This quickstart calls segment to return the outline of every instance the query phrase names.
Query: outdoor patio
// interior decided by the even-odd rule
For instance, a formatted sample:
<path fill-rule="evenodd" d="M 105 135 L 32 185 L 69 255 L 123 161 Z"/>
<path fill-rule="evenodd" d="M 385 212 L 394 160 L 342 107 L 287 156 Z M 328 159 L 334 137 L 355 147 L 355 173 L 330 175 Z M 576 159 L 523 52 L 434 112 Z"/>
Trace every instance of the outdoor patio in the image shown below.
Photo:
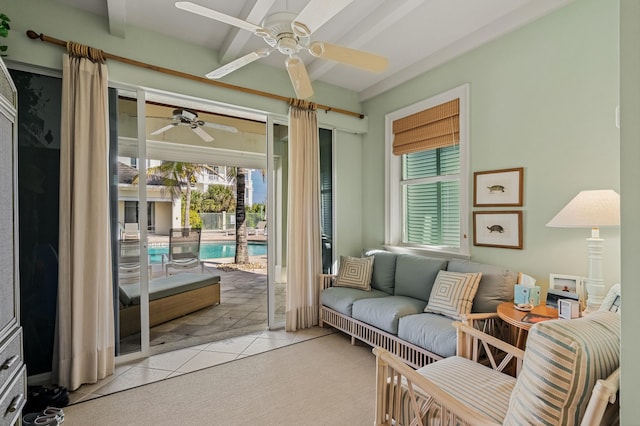
<path fill-rule="evenodd" d="M 241 270 L 224 266 L 234 263 L 234 258 L 206 259 L 204 273 L 220 276 L 221 303 L 195 312 L 151 328 L 150 333 L 150 345 L 152 354 L 216 341 L 267 330 L 267 255 L 250 257 L 251 269 Z M 135 334 L 121 340 L 121 353 L 128 353 L 139 349 L 140 334 Z M 276 289 L 276 317 L 284 319 L 284 284 L 277 284 Z M 235 235 L 221 235 L 221 233 L 203 232 L 202 241 L 235 241 Z M 168 243 L 168 236 L 149 235 L 149 247 Z M 164 276 L 164 270 L 160 264 L 151 264 L 152 278 Z M 248 235 L 249 242 L 266 242 L 266 235 Z"/>

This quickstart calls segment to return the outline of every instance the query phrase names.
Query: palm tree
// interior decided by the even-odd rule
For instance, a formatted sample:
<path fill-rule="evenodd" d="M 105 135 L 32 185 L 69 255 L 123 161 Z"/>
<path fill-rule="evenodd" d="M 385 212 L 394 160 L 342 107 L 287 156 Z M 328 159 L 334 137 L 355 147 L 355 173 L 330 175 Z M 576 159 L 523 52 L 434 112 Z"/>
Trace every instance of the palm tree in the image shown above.
<path fill-rule="evenodd" d="M 245 199 L 246 177 L 246 170 L 238 167 L 227 167 L 227 181 L 236 183 L 236 239 L 235 264 L 245 264 L 249 263 L 247 236 L 246 221 Z M 263 178 L 266 176 L 266 170 L 261 170 Z"/>
<path fill-rule="evenodd" d="M 191 184 L 197 182 L 197 176 L 207 171 L 218 174 L 213 168 L 205 164 L 199 164 L 167 161 L 163 161 L 159 166 L 151 167 L 147 169 L 148 176 L 159 176 L 162 180 L 162 185 L 166 187 L 171 193 L 172 200 L 179 198 L 182 194 L 184 186 L 185 199 L 183 225 L 184 228 L 190 228 L 189 214 L 191 202 Z"/>

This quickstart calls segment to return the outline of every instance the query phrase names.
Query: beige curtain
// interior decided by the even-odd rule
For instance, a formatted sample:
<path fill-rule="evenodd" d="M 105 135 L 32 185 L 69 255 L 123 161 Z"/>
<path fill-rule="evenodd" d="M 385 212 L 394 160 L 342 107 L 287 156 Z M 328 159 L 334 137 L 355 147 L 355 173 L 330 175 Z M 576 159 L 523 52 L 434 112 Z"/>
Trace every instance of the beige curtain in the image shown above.
<path fill-rule="evenodd" d="M 319 172 L 319 138 L 315 105 L 301 100 L 292 100 L 289 115 L 289 167 L 288 188 L 287 277 L 285 328 L 289 332 L 318 325 L 319 293 L 316 283 L 318 275 L 321 271 L 320 191 Z"/>
<path fill-rule="evenodd" d="M 63 59 L 63 77 L 60 174 L 59 282 L 56 343 L 54 353 L 53 378 L 58 384 L 74 390 L 84 383 L 94 383 L 114 372 L 114 329 L 109 216 L 107 69 L 100 51 L 71 43 Z"/>

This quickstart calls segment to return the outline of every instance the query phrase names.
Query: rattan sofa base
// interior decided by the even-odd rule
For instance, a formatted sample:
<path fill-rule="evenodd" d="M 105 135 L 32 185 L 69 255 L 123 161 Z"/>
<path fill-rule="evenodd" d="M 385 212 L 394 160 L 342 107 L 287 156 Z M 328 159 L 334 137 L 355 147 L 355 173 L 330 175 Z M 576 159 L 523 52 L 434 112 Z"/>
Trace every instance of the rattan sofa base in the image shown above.
<path fill-rule="evenodd" d="M 360 321 L 321 305 L 319 323 L 322 328 L 325 324 L 329 325 L 351 336 L 351 343 L 355 344 L 356 339 L 375 347 L 381 347 L 399 357 L 407 364 L 417 369 L 432 362 L 443 359 L 443 357 L 426 350 L 401 339 L 396 336 Z"/>

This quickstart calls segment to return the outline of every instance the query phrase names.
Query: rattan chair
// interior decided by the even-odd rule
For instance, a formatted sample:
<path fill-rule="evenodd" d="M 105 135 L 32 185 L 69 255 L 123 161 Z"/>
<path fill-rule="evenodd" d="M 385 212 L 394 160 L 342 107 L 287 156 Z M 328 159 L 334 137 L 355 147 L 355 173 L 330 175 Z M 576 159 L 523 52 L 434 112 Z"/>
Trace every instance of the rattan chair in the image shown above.
<path fill-rule="evenodd" d="M 534 325 L 529 332 L 526 352 L 462 323 L 455 324 L 458 330 L 458 354 L 414 370 L 394 355 L 380 348 L 373 349 L 377 358 L 376 425 L 497 425 L 526 424 L 583 425 L 618 424 L 617 394 L 619 385 L 620 316 L 615 312 L 599 311 L 580 319 L 547 321 Z"/>

